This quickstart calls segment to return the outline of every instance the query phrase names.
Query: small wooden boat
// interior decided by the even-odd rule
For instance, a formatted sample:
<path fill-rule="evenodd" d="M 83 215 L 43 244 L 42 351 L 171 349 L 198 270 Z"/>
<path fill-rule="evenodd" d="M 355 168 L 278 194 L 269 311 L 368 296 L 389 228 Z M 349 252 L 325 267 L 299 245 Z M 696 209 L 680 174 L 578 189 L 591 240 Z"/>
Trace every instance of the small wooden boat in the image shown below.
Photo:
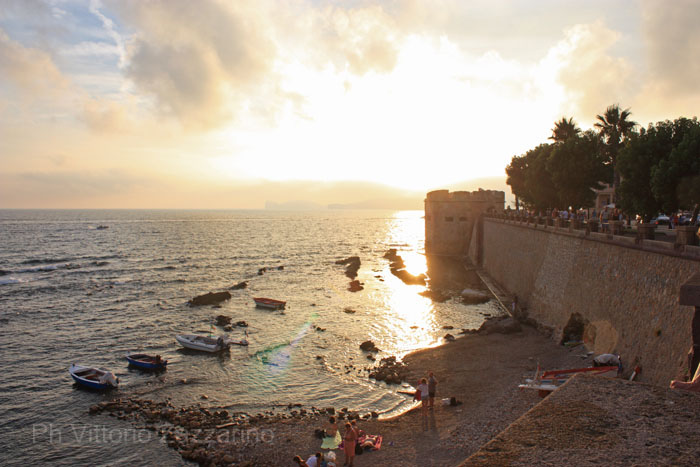
<path fill-rule="evenodd" d="M 213 353 L 228 349 L 232 345 L 248 346 L 248 341 L 244 339 L 237 341 L 224 336 L 213 337 L 191 334 L 186 334 L 184 335 L 177 335 L 176 340 L 184 347 L 190 349 Z"/>
<path fill-rule="evenodd" d="M 152 370 L 161 370 L 166 369 L 168 361 L 163 359 L 158 355 L 154 356 L 146 354 L 128 354 L 125 356 L 130 365 L 141 369 Z"/>
<path fill-rule="evenodd" d="M 257 307 L 277 310 L 280 309 L 284 309 L 287 302 L 268 298 L 254 297 L 253 299 Z"/>
<path fill-rule="evenodd" d="M 72 364 L 69 370 L 69 372 L 76 383 L 88 388 L 98 390 L 104 390 L 114 388 L 118 386 L 118 380 L 112 372 L 105 370 L 92 367 L 88 367 Z"/>

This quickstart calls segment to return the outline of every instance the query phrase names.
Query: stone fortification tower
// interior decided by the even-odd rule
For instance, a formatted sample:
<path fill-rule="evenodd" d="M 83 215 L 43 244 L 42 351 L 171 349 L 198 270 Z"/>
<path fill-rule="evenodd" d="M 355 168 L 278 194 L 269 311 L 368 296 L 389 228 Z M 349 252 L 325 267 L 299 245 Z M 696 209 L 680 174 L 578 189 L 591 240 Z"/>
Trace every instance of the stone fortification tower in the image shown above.
<path fill-rule="evenodd" d="M 474 192 L 458 191 L 451 193 L 447 190 L 438 190 L 428 193 L 425 200 L 425 249 L 427 255 L 467 256 L 475 225 L 483 212 L 502 212 L 505 204 L 505 194 L 503 191 L 479 190 Z"/>

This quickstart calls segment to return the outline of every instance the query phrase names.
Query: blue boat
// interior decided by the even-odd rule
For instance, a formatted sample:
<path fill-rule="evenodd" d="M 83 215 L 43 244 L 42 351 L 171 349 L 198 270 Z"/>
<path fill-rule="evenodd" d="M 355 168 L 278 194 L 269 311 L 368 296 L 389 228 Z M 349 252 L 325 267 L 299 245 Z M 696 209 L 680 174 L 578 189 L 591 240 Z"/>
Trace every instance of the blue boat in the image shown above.
<path fill-rule="evenodd" d="M 77 384 L 95 390 L 104 390 L 114 388 L 116 388 L 118 384 L 118 380 L 112 372 L 105 370 L 92 367 L 88 367 L 72 364 L 68 371 Z"/>
<path fill-rule="evenodd" d="M 162 370 L 166 369 L 168 361 L 161 358 L 159 354 L 154 356 L 146 354 L 127 354 L 126 358 L 130 365 L 141 369 L 152 370 Z"/>

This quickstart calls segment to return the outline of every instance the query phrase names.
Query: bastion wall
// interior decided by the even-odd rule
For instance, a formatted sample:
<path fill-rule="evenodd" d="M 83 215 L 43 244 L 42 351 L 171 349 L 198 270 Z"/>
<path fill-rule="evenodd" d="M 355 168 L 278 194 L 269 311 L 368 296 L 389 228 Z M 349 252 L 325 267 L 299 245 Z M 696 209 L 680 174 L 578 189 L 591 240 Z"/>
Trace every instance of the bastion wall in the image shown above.
<path fill-rule="evenodd" d="M 483 218 L 482 222 L 475 222 L 474 231 L 483 228 L 479 241 L 473 241 L 468 250 L 473 262 L 482 266 L 486 272 L 506 290 L 517 296 L 519 305 L 537 322 L 552 329 L 553 338 L 559 340 L 572 314 L 578 313 L 586 323 L 583 339 L 588 349 L 598 353 L 620 353 L 628 375 L 637 364 L 643 368 L 639 380 L 666 386 L 670 380 L 684 374 L 687 368 L 687 353 L 692 343 L 691 324 L 694 308 L 679 305 L 679 288 L 695 273 L 700 272 L 700 255 L 697 246 L 682 255 L 672 246 L 649 241 L 649 248 L 643 249 L 630 238 L 620 238 L 593 233 L 552 228 L 493 218 Z"/>
<path fill-rule="evenodd" d="M 505 201 L 505 193 L 501 191 L 481 190 L 471 192 L 463 191 L 450 192 L 446 190 L 438 190 L 428 193 L 425 200 L 425 249 L 427 254 L 455 256 L 466 256 L 472 239 L 472 233 L 476 224 L 483 212 L 503 212 Z"/>

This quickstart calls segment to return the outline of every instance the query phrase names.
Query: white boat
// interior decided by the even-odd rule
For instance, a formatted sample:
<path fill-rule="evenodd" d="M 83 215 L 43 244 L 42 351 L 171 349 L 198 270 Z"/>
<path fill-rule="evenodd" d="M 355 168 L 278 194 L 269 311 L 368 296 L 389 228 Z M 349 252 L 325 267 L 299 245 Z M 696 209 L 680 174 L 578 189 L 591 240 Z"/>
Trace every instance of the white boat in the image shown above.
<path fill-rule="evenodd" d="M 201 335 L 189 334 L 182 335 L 177 335 L 176 340 L 184 347 L 190 349 L 213 353 L 227 349 L 232 345 L 248 346 L 248 341 L 244 339 L 237 341 L 224 336 L 213 337 Z"/>

